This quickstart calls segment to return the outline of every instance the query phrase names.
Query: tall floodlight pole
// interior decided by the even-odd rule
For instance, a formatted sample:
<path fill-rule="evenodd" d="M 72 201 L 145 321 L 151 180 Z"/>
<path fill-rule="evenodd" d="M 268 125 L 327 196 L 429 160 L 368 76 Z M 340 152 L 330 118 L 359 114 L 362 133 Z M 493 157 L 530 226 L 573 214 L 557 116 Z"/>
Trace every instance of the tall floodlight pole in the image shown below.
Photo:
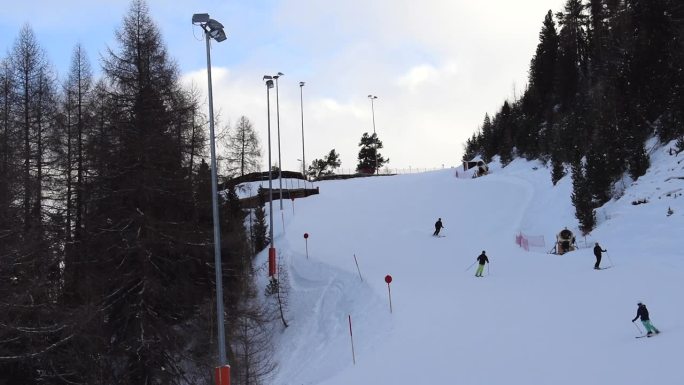
<path fill-rule="evenodd" d="M 266 75 L 262 78 L 265 80 L 267 95 L 267 117 L 268 139 L 268 160 L 269 192 L 269 233 L 270 237 L 269 258 L 269 276 L 275 275 L 275 250 L 274 241 L 273 218 L 273 209 L 272 178 L 271 136 L 270 119 L 270 89 L 274 87 L 273 76 Z"/>
<path fill-rule="evenodd" d="M 376 134 L 374 112 L 374 100 L 378 98 L 377 96 L 373 95 L 368 95 L 368 99 L 369 98 L 371 102 L 372 112 L 373 132 L 374 136 Z M 378 150 L 377 139 L 377 135 L 375 139 L 376 141 L 375 156 L 375 160 L 376 174 L 380 175 L 379 174 L 378 163 L 378 153 L 377 155 Z"/>
<path fill-rule="evenodd" d="M 222 280 L 221 243 L 218 205 L 217 174 L 215 145 L 213 103 L 210 48 L 210 38 L 222 43 L 227 38 L 222 24 L 215 20 L 209 18 L 209 14 L 203 14 L 193 14 L 192 23 L 201 27 L 204 31 L 206 44 L 208 87 L 209 120 L 210 136 L 211 172 L 212 196 L 212 211 L 214 239 L 215 276 L 216 294 L 217 322 L 219 365 L 216 369 L 216 383 L 222 385 L 230 385 L 229 367 L 226 354 L 224 308 Z"/>
<path fill-rule="evenodd" d="M 302 81 L 299 83 L 300 89 L 300 97 L 301 117 L 302 139 L 302 172 L 305 179 L 307 178 L 306 173 L 305 151 L 304 130 L 303 107 L 303 87 L 306 83 Z"/>
<path fill-rule="evenodd" d="M 278 157 L 279 165 L 279 192 L 280 210 L 283 211 L 282 188 L 282 171 L 281 150 L 279 114 L 279 99 L 278 82 L 278 78 L 284 75 L 282 72 L 278 72 L 277 74 L 272 77 L 275 79 L 276 95 L 277 120 Z"/>

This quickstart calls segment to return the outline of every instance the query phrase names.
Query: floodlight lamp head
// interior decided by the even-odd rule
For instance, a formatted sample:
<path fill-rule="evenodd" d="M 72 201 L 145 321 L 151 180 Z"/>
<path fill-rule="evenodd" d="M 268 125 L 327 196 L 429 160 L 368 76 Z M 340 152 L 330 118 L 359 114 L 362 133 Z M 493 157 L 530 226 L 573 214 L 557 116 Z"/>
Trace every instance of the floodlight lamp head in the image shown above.
<path fill-rule="evenodd" d="M 273 80 L 269 79 L 266 81 L 266 85 L 268 89 L 273 88 L 274 86 Z"/>
<path fill-rule="evenodd" d="M 227 39 L 227 37 L 223 29 L 218 29 L 220 30 L 212 30 L 208 32 L 209 36 L 214 39 L 218 42 L 221 42 Z"/>
<path fill-rule="evenodd" d="M 299 83 L 300 87 L 303 87 L 305 84 L 306 83 L 302 81 L 300 82 Z"/>
<path fill-rule="evenodd" d="M 269 75 L 264 75 L 262 80 L 272 79 L 273 77 Z"/>
<path fill-rule="evenodd" d="M 211 30 L 222 30 L 224 27 L 221 23 L 213 19 L 208 19 L 206 22 L 207 27 Z"/>
<path fill-rule="evenodd" d="M 218 42 L 221 42 L 227 39 L 224 29 L 223 25 L 219 22 L 213 19 L 208 19 L 202 26 L 210 37 L 214 39 Z"/>
<path fill-rule="evenodd" d="M 284 76 L 284 73 L 280 72 L 279 73 L 278 71 L 277 76 Z"/>
<path fill-rule="evenodd" d="M 192 23 L 195 24 L 206 23 L 210 20 L 209 15 L 210 14 L 204 13 L 197 13 L 199 14 L 194 14 L 192 17 Z"/>

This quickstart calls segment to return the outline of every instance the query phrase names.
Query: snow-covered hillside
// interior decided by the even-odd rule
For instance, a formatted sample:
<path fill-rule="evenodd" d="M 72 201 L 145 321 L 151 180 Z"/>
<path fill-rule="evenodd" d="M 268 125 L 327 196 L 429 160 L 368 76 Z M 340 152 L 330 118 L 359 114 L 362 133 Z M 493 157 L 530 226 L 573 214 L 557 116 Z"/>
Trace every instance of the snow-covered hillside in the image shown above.
<path fill-rule="evenodd" d="M 516 160 L 504 168 L 492 163 L 490 175 L 475 179 L 456 178 L 453 169 L 420 174 L 320 182 L 320 194 L 295 201 L 295 214 L 288 199 L 282 214 L 274 203 L 276 247 L 290 282 L 288 328 L 279 330 L 276 357 L 281 368 L 270 383 L 280 385 L 322 384 L 329 385 L 372 384 L 404 385 L 429 384 L 501 385 L 518 384 L 660 384 L 684 384 L 684 366 L 680 366 L 684 334 L 684 254 L 680 243 L 684 227 L 684 153 L 677 157 L 668 153 L 670 145 L 652 150 L 652 168 L 635 183 L 625 182 L 623 195 L 598 210 L 599 226 L 585 238 L 580 236 L 570 201 L 571 179 L 568 175 L 553 187 L 548 169 L 541 163 Z M 552 247 L 557 233 L 566 226 L 577 234 L 579 244 L 592 246 L 597 240 L 607 251 L 601 265 L 610 269 L 595 271 L 592 248 L 585 248 L 560 256 L 547 253 Z M 653 322 L 663 333 L 655 338 L 635 339 L 637 328 L 632 322 L 639 300 L 647 304 Z M 516 245 L 515 238 L 518 233 L 545 237 L 546 245 L 526 251 Z M 475 266 L 468 268 L 484 249 L 491 262 L 483 279 L 474 277 Z M 444 237 L 432 237 L 433 223 L 441 216 Z M 352 362 L 349 315 L 352 321 L 356 364 Z M 383 277 L 391 275 L 392 314 L 389 307 L 388 288 Z M 307 258 L 303 233 L 309 233 Z M 266 263 L 266 252 L 259 255 L 258 264 Z M 357 271 L 354 256 L 358 259 L 362 280 Z"/>

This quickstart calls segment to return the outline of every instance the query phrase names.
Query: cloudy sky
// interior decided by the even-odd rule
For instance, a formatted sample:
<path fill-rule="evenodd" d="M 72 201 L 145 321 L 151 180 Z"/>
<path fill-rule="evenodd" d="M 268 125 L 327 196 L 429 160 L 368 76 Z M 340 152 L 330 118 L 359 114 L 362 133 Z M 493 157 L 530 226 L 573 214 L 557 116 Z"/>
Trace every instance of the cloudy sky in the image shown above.
<path fill-rule="evenodd" d="M 233 123 L 243 114 L 251 120 L 261 137 L 265 155 L 267 146 L 266 91 L 262 78 L 266 74 L 284 73 L 279 82 L 281 153 L 284 169 L 299 169 L 302 147 L 299 81 L 303 81 L 305 147 L 307 164 L 334 149 L 341 155 L 343 169 L 355 168 L 360 137 L 365 132 L 373 132 L 370 94 L 379 96 L 375 101 L 376 131 L 385 147 L 381 153 L 390 159 L 389 168 L 407 169 L 447 167 L 460 164 L 464 141 L 476 131 L 486 113 L 494 113 L 506 99 L 511 99 L 525 87 L 529 63 L 538 42 L 538 34 L 547 10 L 560 11 L 565 0 L 490 0 L 486 2 L 467 0 L 353 0 L 338 1 L 318 0 L 218 0 L 192 1 L 148 0 L 151 14 L 161 31 L 171 57 L 177 62 L 185 80 L 202 90 L 206 90 L 206 54 L 201 30 L 191 24 L 192 14 L 205 12 L 225 26 L 229 39 L 212 45 L 212 69 L 215 103 L 222 124 Z M 40 0 L 28 2 L 3 2 L 0 18 L 0 49 L 9 52 L 22 25 L 29 22 L 60 78 L 66 72 L 74 46 L 79 42 L 86 48 L 97 75 L 101 56 L 108 46 L 116 49 L 114 33 L 130 5 L 127 0 Z M 275 163 L 277 159 L 275 99 L 272 91 L 272 141 Z"/>

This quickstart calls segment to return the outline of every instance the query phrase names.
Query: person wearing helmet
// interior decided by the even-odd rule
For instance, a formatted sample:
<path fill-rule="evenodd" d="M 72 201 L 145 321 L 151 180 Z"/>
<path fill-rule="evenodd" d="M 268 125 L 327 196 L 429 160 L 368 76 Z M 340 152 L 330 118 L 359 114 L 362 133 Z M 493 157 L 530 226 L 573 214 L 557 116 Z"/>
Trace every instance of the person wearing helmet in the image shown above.
<path fill-rule="evenodd" d="M 646 305 L 641 302 L 638 302 L 638 309 L 636 317 L 631 322 L 635 322 L 639 317 L 647 332 L 648 337 L 654 334 L 652 333 L 658 334 L 661 332 L 651 324 L 648 310 L 646 307 Z"/>
<path fill-rule="evenodd" d="M 489 263 L 488 257 L 486 255 L 484 249 L 481 254 L 477 257 L 477 260 L 479 264 L 475 275 L 477 277 L 482 277 L 483 270 L 486 263 Z"/>
<path fill-rule="evenodd" d="M 607 250 L 602 249 L 599 244 L 600 243 L 596 242 L 593 251 L 596 258 L 596 262 L 593 268 L 598 270 L 600 269 L 599 265 L 601 261 L 602 256 L 602 252 L 607 252 Z"/>

